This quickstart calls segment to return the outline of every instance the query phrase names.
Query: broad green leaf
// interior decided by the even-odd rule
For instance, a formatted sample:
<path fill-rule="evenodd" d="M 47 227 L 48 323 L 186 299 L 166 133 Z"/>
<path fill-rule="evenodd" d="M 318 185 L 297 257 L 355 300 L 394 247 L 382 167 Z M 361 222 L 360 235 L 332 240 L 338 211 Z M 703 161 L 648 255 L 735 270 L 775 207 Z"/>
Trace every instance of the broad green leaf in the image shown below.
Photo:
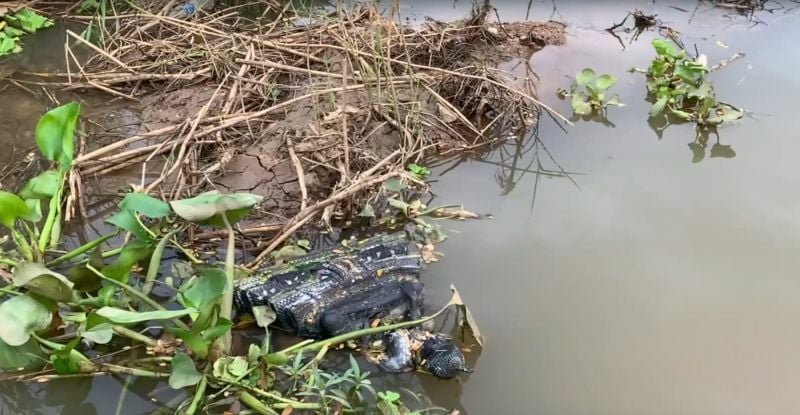
<path fill-rule="evenodd" d="M 114 323 L 119 324 L 131 324 L 145 322 L 155 320 L 167 320 L 186 316 L 197 311 L 191 308 L 176 310 L 162 310 L 143 312 L 135 312 L 113 307 L 106 306 L 96 311 L 98 315 L 105 318 Z"/>
<path fill-rule="evenodd" d="M 697 73 L 684 65 L 680 65 L 675 68 L 674 74 L 688 84 L 695 85 L 698 77 Z"/>
<path fill-rule="evenodd" d="M 367 203 L 366 203 L 359 214 L 357 215 L 360 217 L 370 218 L 374 218 L 376 217 L 374 209 L 371 204 Z"/>
<path fill-rule="evenodd" d="M 592 109 L 591 104 L 587 103 L 582 95 L 577 94 L 572 97 L 571 103 L 573 110 L 576 114 L 583 115 L 587 115 L 591 113 Z"/>
<path fill-rule="evenodd" d="M 191 358 L 187 355 L 183 353 L 177 353 L 172 360 L 172 372 L 169 378 L 169 384 L 172 389 L 180 389 L 197 384 L 201 380 L 202 376 L 197 370 Z"/>
<path fill-rule="evenodd" d="M 43 155 L 49 160 L 58 162 L 64 167 L 68 167 L 74 158 L 74 137 L 76 125 L 81 109 L 78 103 L 73 102 L 56 108 L 43 115 L 39 121 L 36 128 L 36 141 L 39 148 Z"/>
<path fill-rule="evenodd" d="M 105 220 L 106 222 L 116 226 L 117 227 L 130 233 L 140 240 L 147 241 L 153 239 L 147 231 L 137 219 L 134 212 L 129 210 L 122 210 Z"/>
<path fill-rule="evenodd" d="M 221 317 L 215 326 L 204 331 L 202 335 L 203 339 L 210 342 L 226 333 L 232 329 L 233 323 L 229 320 L 222 318 Z"/>
<path fill-rule="evenodd" d="M 154 249 L 154 245 L 152 241 L 148 242 L 139 240 L 134 240 L 126 244 L 119 256 L 111 263 L 103 268 L 102 272 L 105 276 L 124 283 L 127 283 L 132 271 L 132 267 L 140 262 L 145 261 L 151 256 Z"/>
<path fill-rule="evenodd" d="M 38 342 L 31 337 L 27 342 L 19 346 L 11 346 L 0 339 L 0 369 L 7 371 L 13 371 L 21 369 L 34 370 L 42 367 L 47 362 L 43 359 L 44 354 Z"/>
<path fill-rule="evenodd" d="M 15 223 L 18 218 L 24 217 L 30 213 L 29 208 L 25 201 L 16 195 L 8 192 L 0 191 L 0 223 L 10 229 L 13 228 Z"/>
<path fill-rule="evenodd" d="M 138 212 L 147 217 L 152 218 L 162 218 L 171 214 L 171 210 L 169 204 L 161 200 L 142 193 L 127 193 L 119 205 L 122 210 L 128 210 Z"/>
<path fill-rule="evenodd" d="M 202 359 L 206 358 L 209 352 L 211 341 L 205 340 L 200 334 L 187 330 L 179 328 L 169 328 L 166 330 L 184 341 L 185 345 L 198 357 Z"/>
<path fill-rule="evenodd" d="M 27 215 L 23 216 L 22 219 L 31 223 L 36 223 L 40 222 L 43 217 L 41 207 L 41 200 L 37 199 L 26 199 L 25 203 L 28 207 L 29 210 Z"/>
<path fill-rule="evenodd" d="M 383 187 L 388 191 L 397 193 L 400 192 L 406 188 L 406 186 L 401 180 L 396 178 L 392 178 L 383 183 Z"/>
<path fill-rule="evenodd" d="M 676 54 L 674 46 L 669 42 L 665 40 L 661 39 L 653 39 L 652 44 L 659 55 L 675 56 Z"/>
<path fill-rule="evenodd" d="M 201 310 L 216 303 L 225 291 L 227 283 L 227 278 L 224 271 L 217 268 L 207 268 L 202 271 L 197 278 L 182 286 L 179 293 L 179 301 L 186 307 L 190 307 L 197 310 Z"/>
<path fill-rule="evenodd" d="M 248 364 L 246 358 L 240 356 L 236 356 L 228 365 L 227 370 L 233 377 L 238 378 L 245 375 L 248 368 Z"/>
<path fill-rule="evenodd" d="M 696 97 L 702 99 L 709 97 L 713 97 L 713 87 L 710 81 L 705 80 L 699 87 L 690 90 L 687 95 L 689 97 Z"/>
<path fill-rule="evenodd" d="M 43 297 L 62 302 L 66 302 L 73 299 L 73 293 L 72 289 L 74 284 L 70 281 L 64 275 L 51 271 L 41 264 L 33 262 L 26 262 L 20 264 L 14 268 L 12 284 L 18 287 L 25 287 L 30 291 Z"/>
<path fill-rule="evenodd" d="M 652 106 L 650 110 L 650 117 L 660 114 L 664 109 L 666 105 L 669 98 L 666 96 L 659 98 Z"/>
<path fill-rule="evenodd" d="M 614 76 L 606 74 L 608 75 L 603 75 L 597 78 L 596 85 L 599 90 L 603 91 L 607 90 L 616 84 L 617 80 Z"/>
<path fill-rule="evenodd" d="M 11 298 L 0 304 L 0 339 L 10 346 L 21 346 L 29 341 L 31 333 L 37 331 L 42 330 L 48 327 L 52 320 L 52 313 L 42 304 L 27 295 L 22 295 Z"/>
<path fill-rule="evenodd" d="M 19 196 L 24 199 L 48 199 L 53 197 L 57 193 L 61 176 L 58 172 L 49 170 L 42 173 L 28 181 L 19 192 Z"/>
<path fill-rule="evenodd" d="M 596 76 L 594 71 L 590 68 L 585 68 L 576 75 L 576 82 L 580 85 L 588 85 L 594 82 Z"/>
<path fill-rule="evenodd" d="M 252 308 L 253 315 L 258 325 L 263 328 L 266 328 L 275 321 L 277 317 L 275 311 L 271 307 L 267 306 L 257 306 Z"/>
<path fill-rule="evenodd" d="M 27 8 L 18 11 L 13 14 L 9 14 L 4 17 L 7 22 L 12 25 L 29 33 L 34 33 L 40 29 L 53 26 L 53 21 Z"/>
<path fill-rule="evenodd" d="M 77 265 L 68 270 L 65 276 L 74 284 L 73 289 L 82 292 L 93 292 L 98 290 L 102 287 L 101 279 L 96 273 L 92 271 L 85 265 Z M 102 247 L 98 247 L 90 253 L 88 264 L 97 269 L 103 269 L 104 265 L 104 260 L 102 256 Z"/>
<path fill-rule="evenodd" d="M 84 338 L 98 344 L 105 344 L 109 343 L 112 339 L 114 334 L 112 325 L 107 323 L 102 323 L 104 324 L 99 324 L 87 330 L 81 332 L 80 335 Z"/>
<path fill-rule="evenodd" d="M 221 214 L 225 214 L 229 221 L 233 223 L 247 215 L 252 207 L 263 201 L 263 197 L 258 195 L 246 193 L 222 194 L 216 191 L 210 191 L 189 199 L 184 199 L 170 202 L 170 205 L 177 215 L 186 220 L 197 223 L 208 223 L 218 227 L 222 226 L 222 221 Z"/>

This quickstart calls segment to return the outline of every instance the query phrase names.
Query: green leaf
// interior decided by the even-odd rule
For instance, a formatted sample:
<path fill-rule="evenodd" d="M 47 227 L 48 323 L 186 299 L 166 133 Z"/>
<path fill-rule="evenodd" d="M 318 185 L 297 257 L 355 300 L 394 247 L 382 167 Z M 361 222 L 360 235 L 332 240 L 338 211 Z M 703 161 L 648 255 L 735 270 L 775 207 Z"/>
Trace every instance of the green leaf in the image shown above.
<path fill-rule="evenodd" d="M 653 39 L 652 43 L 658 55 L 676 56 L 676 52 L 675 49 L 671 43 L 663 39 Z"/>
<path fill-rule="evenodd" d="M 238 378 L 245 375 L 248 369 L 248 364 L 246 359 L 240 356 L 236 356 L 228 365 L 227 369 L 230 374 L 236 378 Z"/>
<path fill-rule="evenodd" d="M 19 192 L 19 196 L 24 199 L 48 199 L 53 197 L 57 192 L 59 187 L 61 175 L 55 171 L 49 170 L 42 173 L 28 181 Z"/>
<path fill-rule="evenodd" d="M 183 285 L 179 292 L 179 301 L 186 307 L 190 307 L 197 310 L 201 310 L 216 303 L 225 291 L 227 283 L 227 278 L 224 271 L 217 268 L 208 268 L 201 271 L 198 277 Z"/>
<path fill-rule="evenodd" d="M 183 353 L 177 353 L 172 360 L 172 372 L 169 378 L 169 384 L 172 389 L 180 389 L 197 384 L 201 380 L 202 376 L 197 370 L 191 358 L 187 355 Z"/>
<path fill-rule="evenodd" d="M 165 217 L 170 215 L 172 211 L 171 210 L 169 204 L 161 200 L 142 193 L 127 193 L 119 205 L 121 210 L 128 210 L 140 213 L 147 217 L 156 219 Z"/>
<path fill-rule="evenodd" d="M 64 167 L 68 167 L 71 163 L 74 157 L 74 135 L 77 122 L 81 109 L 78 103 L 73 102 L 56 108 L 44 114 L 37 124 L 36 131 L 36 141 L 42 154 L 49 160 L 60 163 Z"/>
<path fill-rule="evenodd" d="M 129 210 L 122 210 L 117 213 L 106 220 L 106 222 L 116 226 L 117 227 L 130 233 L 140 240 L 147 241 L 153 239 L 147 231 L 137 219 L 134 212 Z"/>
<path fill-rule="evenodd" d="M 432 173 L 431 170 L 424 166 L 416 164 L 417 163 L 412 163 L 407 166 L 408 171 L 409 171 L 414 174 L 422 177 L 430 175 Z"/>
<path fill-rule="evenodd" d="M 178 310 L 160 310 L 145 312 L 135 312 L 113 307 L 106 306 L 96 311 L 98 315 L 105 318 L 114 323 L 119 324 L 131 324 L 145 322 L 155 320 L 167 320 L 186 316 L 197 311 L 195 309 L 189 308 Z"/>
<path fill-rule="evenodd" d="M 201 335 L 185 329 L 177 328 L 168 328 L 167 331 L 182 339 L 186 345 L 198 358 L 205 359 L 208 355 L 209 349 L 211 342 L 203 339 Z"/>
<path fill-rule="evenodd" d="M 18 218 L 24 217 L 30 213 L 29 207 L 28 206 L 23 199 L 9 192 L 0 191 L 0 223 L 10 229 L 13 229 L 15 223 Z"/>
<path fill-rule="evenodd" d="M 660 98 L 651 106 L 650 113 L 650 117 L 660 114 L 664 109 L 666 105 L 669 98 L 670 97 L 664 96 Z"/>
<path fill-rule="evenodd" d="M 29 341 L 31 333 L 47 328 L 50 324 L 52 320 L 52 313 L 42 304 L 27 295 L 20 295 L 12 298 L 0 304 L 0 339 L 7 344 L 11 346 L 21 346 Z"/>
<path fill-rule="evenodd" d="M 396 193 L 400 192 L 406 188 L 405 184 L 399 179 L 395 178 L 384 181 L 383 186 L 387 191 Z"/>
<path fill-rule="evenodd" d="M 43 217 L 41 207 L 41 201 L 37 199 L 26 199 L 25 203 L 28 207 L 29 211 L 28 214 L 22 217 L 23 220 L 33 223 L 37 223 L 41 221 L 42 217 Z"/>
<path fill-rule="evenodd" d="M 604 91 L 610 88 L 616 84 L 617 80 L 614 76 L 606 74 L 599 77 L 596 82 L 597 87 L 600 91 Z"/>
<path fill-rule="evenodd" d="M 4 18 L 8 23 L 29 33 L 34 33 L 40 29 L 50 27 L 53 25 L 53 21 L 29 9 L 23 9 L 11 15 L 6 15 Z"/>
<path fill-rule="evenodd" d="M 587 115 L 591 113 L 592 109 L 591 104 L 587 103 L 582 95 L 577 94 L 572 97 L 571 103 L 573 110 L 576 114 L 583 115 Z"/>
<path fill-rule="evenodd" d="M 258 326 L 266 328 L 275 321 L 277 317 L 275 311 L 271 307 L 267 306 L 256 306 L 251 309 Z"/>
<path fill-rule="evenodd" d="M 594 82 L 596 76 L 594 71 L 590 68 L 585 68 L 576 75 L 576 82 L 580 85 L 588 85 Z"/>
<path fill-rule="evenodd" d="M 73 293 L 72 289 L 74 284 L 70 281 L 64 275 L 51 271 L 41 264 L 32 262 L 26 262 L 20 264 L 14 268 L 12 282 L 14 286 L 21 287 L 25 287 L 30 291 L 43 297 L 62 302 L 67 302 L 73 299 Z"/>
<path fill-rule="evenodd" d="M 170 204 L 177 215 L 188 221 L 198 223 L 208 223 L 215 226 L 222 227 L 221 213 L 225 215 L 232 224 L 247 215 L 252 207 L 263 201 L 263 197 L 258 195 L 246 193 L 222 194 L 216 191 L 210 191 L 189 199 L 184 199 L 170 202 Z"/>
<path fill-rule="evenodd" d="M 374 209 L 371 204 L 367 203 L 366 203 L 359 214 L 357 215 L 360 217 L 370 218 L 374 218 L 376 217 Z"/>
<path fill-rule="evenodd" d="M 233 324 L 231 321 L 221 317 L 215 326 L 204 331 L 202 335 L 203 339 L 209 342 L 223 335 L 228 332 L 232 328 Z"/>
<path fill-rule="evenodd" d="M 74 284 L 73 289 L 82 292 L 93 292 L 98 290 L 102 286 L 100 277 L 94 272 L 89 269 L 86 265 L 77 265 L 68 270 L 65 276 Z M 90 253 L 88 264 L 97 269 L 103 269 L 104 265 L 104 260 L 102 256 L 102 248 L 99 246 Z"/>
<path fill-rule="evenodd" d="M 81 337 L 94 342 L 98 344 L 105 344 L 109 343 L 112 339 L 114 334 L 112 325 L 107 323 L 102 323 L 80 333 Z"/>
<path fill-rule="evenodd" d="M 132 267 L 141 261 L 148 259 L 152 254 L 154 247 L 154 243 L 137 240 L 135 240 L 126 244 L 119 256 L 110 264 L 106 266 L 101 270 L 104 275 L 120 282 L 127 283 L 130 275 L 132 271 Z"/>
<path fill-rule="evenodd" d="M 44 354 L 38 342 L 31 337 L 27 342 L 19 346 L 11 346 L 0 339 L 0 369 L 7 371 L 13 371 L 21 369 L 30 370 L 34 370 L 42 367 L 46 362 L 43 358 Z"/>

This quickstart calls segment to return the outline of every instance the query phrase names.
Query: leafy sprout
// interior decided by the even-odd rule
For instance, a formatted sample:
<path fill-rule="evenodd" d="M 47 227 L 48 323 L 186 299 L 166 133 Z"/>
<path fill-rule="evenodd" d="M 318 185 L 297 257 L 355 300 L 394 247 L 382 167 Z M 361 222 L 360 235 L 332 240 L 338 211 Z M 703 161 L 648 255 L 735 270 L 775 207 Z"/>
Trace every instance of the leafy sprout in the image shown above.
<path fill-rule="evenodd" d="M 604 112 L 608 106 L 625 106 L 620 102 L 618 94 L 608 97 L 607 91 L 616 84 L 617 79 L 611 75 L 607 74 L 597 76 L 592 68 L 585 68 L 577 74 L 569 90 L 561 89 L 557 92 L 560 97 L 571 97 L 571 105 L 575 114 L 580 115 L 589 115 L 596 112 Z"/>

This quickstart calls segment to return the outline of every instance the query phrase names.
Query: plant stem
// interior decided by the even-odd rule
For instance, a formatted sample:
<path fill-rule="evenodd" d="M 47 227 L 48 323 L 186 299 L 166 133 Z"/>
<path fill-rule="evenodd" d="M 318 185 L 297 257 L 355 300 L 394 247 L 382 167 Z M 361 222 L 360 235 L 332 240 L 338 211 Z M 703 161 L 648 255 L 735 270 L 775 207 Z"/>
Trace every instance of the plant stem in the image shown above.
<path fill-rule="evenodd" d="M 134 331 L 122 326 L 116 325 L 112 327 L 114 332 L 120 335 L 142 343 L 150 347 L 157 347 L 157 341 L 135 331 Z"/>
<path fill-rule="evenodd" d="M 0 293 L 8 294 L 17 296 L 22 294 L 18 292 L 4 287 L 0 287 Z"/>
<path fill-rule="evenodd" d="M 161 239 L 157 245 L 152 255 L 149 263 L 147 275 L 141 291 L 143 295 L 147 296 L 152 291 L 159 269 L 163 255 L 165 249 L 170 240 L 179 230 L 177 229 L 170 232 Z"/>
<path fill-rule="evenodd" d="M 11 259 L 3 257 L 0 257 L 0 264 L 3 264 L 15 267 L 17 266 L 17 262 Z"/>
<path fill-rule="evenodd" d="M 226 254 L 225 271 L 227 279 L 226 288 L 221 300 L 221 304 L 220 317 L 232 320 L 234 274 L 235 248 L 235 234 L 226 213 L 222 213 L 221 216 L 223 222 L 228 233 L 228 244 Z M 229 330 L 223 337 L 224 353 L 229 353 L 231 345 L 231 334 Z"/>
<path fill-rule="evenodd" d="M 272 410 L 254 396 L 246 391 L 242 391 L 239 395 L 239 399 L 243 404 L 259 414 L 266 415 L 272 415 L 276 411 Z"/>
<path fill-rule="evenodd" d="M 50 267 L 55 266 L 92 250 L 103 243 L 112 238 L 118 235 L 118 232 L 111 234 L 105 235 L 99 238 L 89 242 L 46 263 L 46 266 Z"/>
<path fill-rule="evenodd" d="M 170 376 L 168 373 L 156 372 L 142 369 L 132 368 L 110 364 L 103 364 L 100 369 L 101 371 L 113 373 L 118 374 L 122 374 L 136 376 L 141 377 L 156 378 L 161 378 Z"/>
<path fill-rule="evenodd" d="M 250 391 L 260 396 L 274 400 L 282 404 L 290 405 L 295 409 L 321 409 L 322 407 L 320 404 L 316 403 L 301 402 L 285 398 L 279 395 L 272 393 L 237 382 L 232 383 L 236 386 Z M 263 405 L 258 399 L 251 395 L 249 396 Z M 240 393 L 249 395 L 249 393 L 245 391 Z"/>
<path fill-rule="evenodd" d="M 20 232 L 14 229 L 11 229 L 12 237 L 18 248 L 28 261 L 33 261 L 34 257 L 33 250 L 31 246 Z"/>
<path fill-rule="evenodd" d="M 268 356 L 282 354 L 288 354 L 288 352 L 298 353 L 318 351 L 347 341 L 392 330 L 415 326 L 424 323 L 437 317 L 453 305 L 459 305 L 459 303 L 455 303 L 451 300 L 448 304 L 434 314 L 416 320 L 403 322 L 371 328 L 364 329 L 347 333 L 327 339 L 310 343 L 300 348 L 293 346 L 285 349 L 281 351 L 269 354 Z"/>
<path fill-rule="evenodd" d="M 56 221 L 60 216 L 60 211 L 61 199 L 63 194 L 66 171 L 62 168 L 59 173 L 59 184 L 55 195 L 50 200 L 49 208 L 47 217 L 41 233 L 39 237 L 38 246 L 40 252 L 45 252 L 48 247 L 48 244 L 53 245 L 51 236 L 54 237 L 60 238 L 60 226 L 53 233 Z"/>
<path fill-rule="evenodd" d="M 149 305 L 154 309 L 159 310 L 166 310 L 165 308 L 140 292 L 134 288 L 128 285 L 108 277 L 103 274 L 91 265 L 87 265 L 87 268 L 102 279 L 120 287 L 121 288 Z M 178 327 L 189 330 L 188 325 L 176 318 L 173 320 Z"/>
<path fill-rule="evenodd" d="M 186 415 L 194 415 L 198 408 L 204 397 L 205 391 L 207 384 L 207 376 L 203 375 L 198 385 L 196 390 L 195 395 L 190 405 L 186 411 Z"/>

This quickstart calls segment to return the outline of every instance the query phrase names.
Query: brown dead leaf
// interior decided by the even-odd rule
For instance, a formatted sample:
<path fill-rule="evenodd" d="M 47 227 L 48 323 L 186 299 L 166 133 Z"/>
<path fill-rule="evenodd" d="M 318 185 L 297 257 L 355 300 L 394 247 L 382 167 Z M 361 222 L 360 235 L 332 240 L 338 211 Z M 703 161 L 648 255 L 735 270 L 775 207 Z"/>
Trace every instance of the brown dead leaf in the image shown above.
<path fill-rule="evenodd" d="M 294 411 L 294 410 L 291 406 L 287 406 L 281 413 L 281 415 L 291 415 Z"/>
<path fill-rule="evenodd" d="M 432 244 L 416 244 L 420 252 L 420 255 L 425 263 L 432 263 L 437 262 L 444 256 L 442 253 L 435 251 L 435 246 Z"/>
<path fill-rule="evenodd" d="M 323 119 L 324 122 L 328 122 L 336 119 L 344 113 L 349 114 L 358 114 L 361 110 L 353 106 L 345 105 L 346 106 L 341 106 L 325 115 Z"/>
<path fill-rule="evenodd" d="M 371 328 L 375 328 L 379 325 L 381 320 L 380 319 L 376 319 L 372 321 L 370 325 Z"/>
<path fill-rule="evenodd" d="M 439 209 L 435 212 L 437 217 L 441 217 L 464 220 L 469 219 L 479 219 L 482 217 L 478 214 L 461 208 L 443 208 Z"/>
<path fill-rule="evenodd" d="M 440 103 L 437 103 L 439 113 L 442 120 L 446 123 L 451 123 L 456 121 L 460 118 L 451 110 L 446 107 Z"/>

